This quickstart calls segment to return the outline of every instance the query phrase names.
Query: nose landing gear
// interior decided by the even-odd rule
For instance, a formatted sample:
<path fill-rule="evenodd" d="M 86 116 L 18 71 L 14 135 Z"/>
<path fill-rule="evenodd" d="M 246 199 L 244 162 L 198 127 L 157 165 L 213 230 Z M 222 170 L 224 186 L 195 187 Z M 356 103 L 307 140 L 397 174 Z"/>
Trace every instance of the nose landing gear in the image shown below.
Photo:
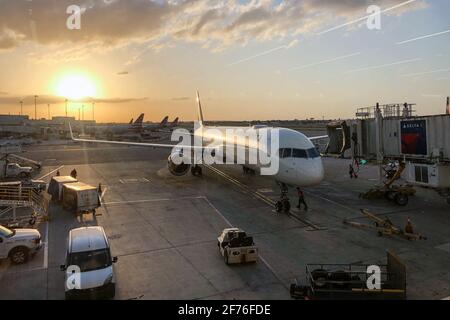
<path fill-rule="evenodd" d="M 275 203 L 275 209 L 277 213 L 289 213 L 291 208 L 290 200 L 287 196 L 288 191 L 288 187 L 283 183 L 279 183 L 281 191 L 280 199 Z"/>
<path fill-rule="evenodd" d="M 193 176 L 197 176 L 198 177 L 202 176 L 202 168 L 200 166 L 196 165 L 191 167 L 191 173 Z"/>

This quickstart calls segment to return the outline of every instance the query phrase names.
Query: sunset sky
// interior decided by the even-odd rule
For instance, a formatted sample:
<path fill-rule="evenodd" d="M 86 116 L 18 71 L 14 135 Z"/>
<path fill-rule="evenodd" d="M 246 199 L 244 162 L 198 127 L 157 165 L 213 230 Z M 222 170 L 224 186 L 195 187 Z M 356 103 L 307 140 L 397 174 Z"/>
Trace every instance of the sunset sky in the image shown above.
<path fill-rule="evenodd" d="M 188 121 L 196 118 L 195 91 L 199 89 L 203 100 L 205 118 L 212 120 L 246 120 L 324 118 L 348 118 L 354 116 L 356 108 L 381 103 L 417 103 L 419 114 L 436 114 L 445 112 L 445 97 L 450 94 L 450 0 L 373 0 L 306 0 L 290 1 L 262 0 L 258 1 L 116 0 L 0 0 L 0 114 L 19 114 L 20 100 L 24 100 L 24 112 L 34 118 L 34 95 L 38 95 L 38 118 L 47 117 L 47 103 L 51 104 L 52 116 L 64 115 L 64 99 L 95 98 L 96 120 L 102 122 L 125 122 L 144 111 L 149 121 L 159 121 L 166 115 Z M 65 24 L 69 16 L 65 11 L 71 4 L 83 7 L 80 30 L 69 30 Z M 369 30 L 366 23 L 367 7 L 377 4 L 383 11 L 380 30 Z M 79 102 L 70 101 L 69 115 L 78 116 Z M 91 119 L 90 102 L 86 103 L 86 119 Z"/>

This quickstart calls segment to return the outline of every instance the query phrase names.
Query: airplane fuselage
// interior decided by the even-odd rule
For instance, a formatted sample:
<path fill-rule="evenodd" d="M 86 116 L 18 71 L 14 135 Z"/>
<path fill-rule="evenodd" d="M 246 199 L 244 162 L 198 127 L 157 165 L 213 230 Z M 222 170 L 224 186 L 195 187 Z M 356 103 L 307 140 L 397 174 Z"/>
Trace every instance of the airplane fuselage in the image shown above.
<path fill-rule="evenodd" d="M 210 127 L 203 126 L 194 131 L 194 136 L 202 138 L 203 142 L 211 145 L 234 145 L 238 148 L 260 152 L 271 158 L 274 161 L 278 161 L 278 170 L 273 174 L 267 176 L 278 182 L 293 186 L 304 187 L 320 184 L 324 177 L 324 169 L 322 160 L 319 153 L 311 141 L 303 134 L 294 130 L 283 128 L 274 128 L 266 127 L 253 129 L 257 136 L 253 137 L 236 138 L 235 136 L 227 135 L 227 132 L 235 132 L 238 130 L 245 130 L 250 128 L 244 127 Z M 240 157 L 236 149 L 233 153 L 235 163 L 244 164 L 248 167 L 258 171 L 267 166 L 266 164 L 256 163 L 248 163 L 248 153 L 244 154 L 244 158 Z M 277 148 L 272 151 L 271 142 L 271 138 L 276 133 L 278 136 Z M 269 137 L 266 142 L 266 145 L 260 143 L 262 137 Z M 228 155 L 226 153 L 227 148 L 225 148 L 224 157 Z M 267 154 L 273 152 L 276 154 Z"/>

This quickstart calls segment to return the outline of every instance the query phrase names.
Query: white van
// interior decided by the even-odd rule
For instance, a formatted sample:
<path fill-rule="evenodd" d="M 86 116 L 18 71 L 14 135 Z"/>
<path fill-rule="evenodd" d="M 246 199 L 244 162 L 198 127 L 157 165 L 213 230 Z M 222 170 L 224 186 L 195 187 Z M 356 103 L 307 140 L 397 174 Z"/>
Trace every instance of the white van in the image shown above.
<path fill-rule="evenodd" d="M 111 258 L 110 246 L 103 228 L 98 226 L 96 227 L 85 227 L 71 230 L 69 233 L 65 265 L 61 265 L 61 270 L 65 272 L 65 293 L 66 299 L 79 298 L 83 299 L 96 298 L 107 298 L 112 299 L 115 295 L 115 277 L 113 264 L 117 262 L 117 257 Z"/>

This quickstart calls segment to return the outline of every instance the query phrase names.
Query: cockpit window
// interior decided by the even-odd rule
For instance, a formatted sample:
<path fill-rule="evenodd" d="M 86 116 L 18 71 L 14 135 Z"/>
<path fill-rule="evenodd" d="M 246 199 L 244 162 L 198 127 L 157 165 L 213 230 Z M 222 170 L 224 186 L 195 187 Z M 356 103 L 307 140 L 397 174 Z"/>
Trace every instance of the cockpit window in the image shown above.
<path fill-rule="evenodd" d="M 308 156 L 310 158 L 316 158 L 320 157 L 320 154 L 316 148 L 312 148 L 307 150 Z"/>
<path fill-rule="evenodd" d="M 306 150 L 300 149 L 293 149 L 293 158 L 307 158 L 307 154 Z"/>
<path fill-rule="evenodd" d="M 292 149 L 290 149 L 286 148 L 285 150 L 284 148 L 283 154 L 283 158 L 288 158 L 292 157 Z"/>
<path fill-rule="evenodd" d="M 307 150 L 302 149 L 298 149 L 282 148 L 283 149 L 279 149 L 279 157 L 283 159 L 286 158 L 301 158 L 305 159 L 310 158 L 315 158 L 320 157 L 320 153 L 318 152 L 316 148 L 307 149 Z"/>

